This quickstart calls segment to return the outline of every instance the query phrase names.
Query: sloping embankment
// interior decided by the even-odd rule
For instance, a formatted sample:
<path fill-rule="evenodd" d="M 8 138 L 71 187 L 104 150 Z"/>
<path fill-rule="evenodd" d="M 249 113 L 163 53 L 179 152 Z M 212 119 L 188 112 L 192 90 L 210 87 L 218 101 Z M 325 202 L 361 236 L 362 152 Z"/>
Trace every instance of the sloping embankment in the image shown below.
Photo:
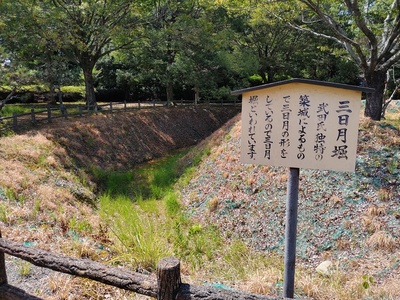
<path fill-rule="evenodd" d="M 50 139 L 60 144 L 74 160 L 76 164 L 87 167 L 92 166 L 109 169 L 126 169 L 137 164 L 162 156 L 170 151 L 194 145 L 204 139 L 238 113 L 241 109 L 237 107 L 207 107 L 185 108 L 173 107 L 171 108 L 145 109 L 138 111 L 113 114 L 102 114 L 90 116 L 86 118 L 71 119 L 62 126 L 58 125 L 40 129 Z"/>

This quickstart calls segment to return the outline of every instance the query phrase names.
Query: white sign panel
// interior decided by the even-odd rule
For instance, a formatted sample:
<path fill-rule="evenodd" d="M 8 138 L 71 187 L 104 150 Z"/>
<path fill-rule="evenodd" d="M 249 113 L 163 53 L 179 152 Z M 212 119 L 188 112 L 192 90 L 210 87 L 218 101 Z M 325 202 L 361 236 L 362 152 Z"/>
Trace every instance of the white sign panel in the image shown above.
<path fill-rule="evenodd" d="M 245 163 L 298 168 L 305 168 L 344 171 L 354 171 L 355 167 L 361 97 L 361 91 L 321 85 L 317 85 L 294 82 L 286 84 L 251 90 L 243 92 L 242 105 L 242 130 L 241 161 Z"/>

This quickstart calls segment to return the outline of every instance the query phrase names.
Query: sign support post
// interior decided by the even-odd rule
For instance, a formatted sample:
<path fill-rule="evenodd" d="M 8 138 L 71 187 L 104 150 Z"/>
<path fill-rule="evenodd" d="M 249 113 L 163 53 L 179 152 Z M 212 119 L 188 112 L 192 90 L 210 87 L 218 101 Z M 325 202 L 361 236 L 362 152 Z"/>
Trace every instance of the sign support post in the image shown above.
<path fill-rule="evenodd" d="M 289 168 L 289 176 L 287 186 L 286 213 L 285 238 L 285 246 L 284 269 L 284 291 L 283 296 L 287 298 L 294 298 L 294 284 L 295 272 L 296 250 L 297 219 L 298 205 L 299 176 L 299 168 Z"/>

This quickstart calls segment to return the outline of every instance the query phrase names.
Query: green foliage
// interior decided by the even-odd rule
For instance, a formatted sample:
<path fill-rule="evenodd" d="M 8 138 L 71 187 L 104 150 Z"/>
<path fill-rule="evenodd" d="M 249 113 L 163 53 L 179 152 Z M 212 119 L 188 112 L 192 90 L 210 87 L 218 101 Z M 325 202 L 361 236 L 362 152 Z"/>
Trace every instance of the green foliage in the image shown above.
<path fill-rule="evenodd" d="M 31 263 L 27 261 L 22 260 L 18 260 L 18 264 L 19 274 L 20 276 L 25 277 L 29 276 L 31 272 Z"/>
<path fill-rule="evenodd" d="M 22 114 L 27 113 L 31 111 L 31 108 L 26 106 L 19 105 L 13 104 L 6 104 L 1 111 L 1 115 L 4 116 L 11 116 L 15 113 L 16 114 Z"/>
<path fill-rule="evenodd" d="M 261 76 L 257 74 L 255 74 L 251 76 L 250 75 L 249 80 L 250 84 L 253 86 L 261 85 L 263 82 L 263 80 Z"/>
<path fill-rule="evenodd" d="M 77 219 L 74 215 L 69 221 L 69 228 L 75 232 L 79 234 L 81 233 L 90 234 L 92 233 L 92 225 L 86 220 L 81 220 Z"/>
<path fill-rule="evenodd" d="M 62 92 L 65 93 L 78 93 L 82 95 L 86 94 L 85 93 L 85 87 L 83 86 L 62 86 L 61 89 Z"/>
<path fill-rule="evenodd" d="M 190 264 L 193 269 L 199 269 L 217 257 L 220 250 L 223 245 L 221 236 L 216 227 L 210 226 L 205 227 L 199 224 L 186 219 L 183 216 L 175 221 L 173 236 L 174 240 L 174 248 L 179 257 Z"/>
<path fill-rule="evenodd" d="M 123 48 L 131 43 L 131 39 L 134 32 L 133 27 L 139 27 L 138 17 L 146 15 L 139 13 L 141 6 L 129 0 L 105 1 L 107 0 L 95 1 L 90 0 L 80 1 L 79 5 L 70 1 L 44 1 L 34 2 L 23 0 L 13 1 L 5 0 L 0 2 L 0 12 L 4 16 L 3 21 L 4 30 L 0 30 L 2 43 L 8 52 L 14 56 L 12 61 L 23 63 L 31 70 L 38 70 L 36 77 L 45 82 L 50 86 L 69 84 L 76 80 L 77 74 L 77 65 L 83 71 L 86 87 L 89 92 L 87 96 L 90 103 L 94 102 L 94 86 L 93 69 L 99 59 L 115 50 Z"/>
<path fill-rule="evenodd" d="M 7 224 L 8 220 L 7 213 L 8 215 L 8 210 L 7 206 L 3 205 L 5 204 L 0 204 L 0 221 L 4 223 L 5 224 Z"/>
<path fill-rule="evenodd" d="M 356 25 L 354 9 L 348 9 L 339 1 L 313 1 L 309 0 L 260 2 L 248 1 L 152 1 L 138 3 L 126 0 L 110 1 L 81 1 L 78 6 L 68 1 L 45 1 L 33 2 L 25 0 L 5 0 L 0 3 L 0 12 L 6 17 L 2 19 L 0 61 L 10 60 L 11 64 L 0 68 L 3 82 L 15 86 L 31 83 L 43 83 L 45 89 L 60 85 L 81 84 L 83 78 L 89 91 L 94 92 L 94 87 L 119 88 L 134 98 L 181 99 L 194 99 L 194 90 L 200 94 L 200 103 L 212 100 L 230 100 L 230 90 L 295 77 L 300 77 L 354 84 L 359 84 L 359 66 L 368 66 L 368 52 L 375 47 L 365 47 L 367 38 Z M 391 9 L 388 1 L 376 1 L 360 9 L 364 21 L 378 41 L 386 32 L 396 34 L 395 30 L 384 31 L 384 26 L 394 26 L 398 9 Z M 334 35 L 329 25 L 316 20 L 318 13 L 315 9 L 332 17 L 334 28 L 340 28 L 342 34 Z M 63 92 L 85 94 L 86 89 L 75 90 L 69 87 L 62 87 Z M 344 43 L 350 39 L 355 42 L 343 48 Z M 319 37 L 313 36 L 310 32 L 319 32 Z M 90 103 L 94 96 L 89 93 Z M 331 39 L 320 39 L 326 35 Z M 395 37 L 387 41 L 397 41 Z M 301 11 L 303 18 L 298 18 Z"/>
<path fill-rule="evenodd" d="M 370 287 L 374 282 L 374 280 L 372 276 L 367 275 L 363 275 L 362 278 L 363 279 L 362 283 L 362 287 L 366 290 L 368 290 Z"/>
<path fill-rule="evenodd" d="M 6 198 L 7 199 L 11 201 L 16 201 L 18 200 L 18 196 L 16 192 L 13 189 L 9 188 L 3 188 L 3 191 Z"/>

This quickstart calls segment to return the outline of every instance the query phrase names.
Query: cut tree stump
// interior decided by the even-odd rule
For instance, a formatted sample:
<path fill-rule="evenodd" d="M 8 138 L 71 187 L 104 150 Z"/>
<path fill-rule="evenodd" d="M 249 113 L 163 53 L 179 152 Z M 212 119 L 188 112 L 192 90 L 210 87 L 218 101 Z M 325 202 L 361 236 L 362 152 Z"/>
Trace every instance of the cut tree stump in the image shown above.
<path fill-rule="evenodd" d="M 157 300 L 171 300 L 175 299 L 181 284 L 180 269 L 180 262 L 177 258 L 173 257 L 168 257 L 161 260 L 158 265 L 157 272 L 157 288 L 158 286 Z"/>

